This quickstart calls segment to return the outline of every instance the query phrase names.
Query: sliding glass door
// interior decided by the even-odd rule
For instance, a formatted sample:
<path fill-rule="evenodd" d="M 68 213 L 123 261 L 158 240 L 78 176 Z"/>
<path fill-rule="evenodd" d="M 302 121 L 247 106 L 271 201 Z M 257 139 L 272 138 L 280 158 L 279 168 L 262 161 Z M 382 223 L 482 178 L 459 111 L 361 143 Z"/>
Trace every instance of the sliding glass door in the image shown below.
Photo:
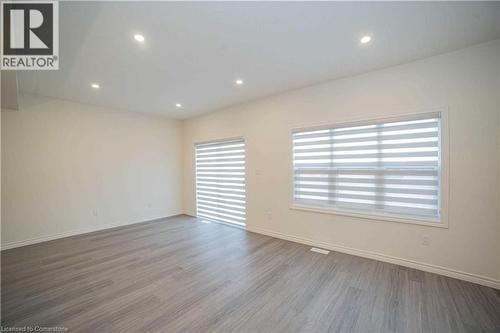
<path fill-rule="evenodd" d="M 243 139 L 226 140 L 199 144 L 195 145 L 196 155 L 196 184 L 197 216 L 202 218 L 244 226 L 246 219 L 245 167 L 245 143 Z"/>

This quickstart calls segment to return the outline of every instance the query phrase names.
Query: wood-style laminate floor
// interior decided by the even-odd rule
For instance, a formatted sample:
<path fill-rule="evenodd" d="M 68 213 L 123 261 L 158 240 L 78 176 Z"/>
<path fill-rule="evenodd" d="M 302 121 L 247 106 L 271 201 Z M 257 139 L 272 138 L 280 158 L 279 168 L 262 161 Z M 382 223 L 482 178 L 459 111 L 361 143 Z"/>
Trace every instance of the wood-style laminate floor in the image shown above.
<path fill-rule="evenodd" d="M 408 268 L 335 252 L 325 255 L 312 252 L 308 246 L 252 233 L 225 225 L 200 223 L 196 218 L 181 216 L 167 219 L 101 231 L 1 252 L 1 310 L 3 327 L 22 326 L 65 327 L 71 332 L 440 332 L 500 332 L 500 292 L 490 288 Z"/>

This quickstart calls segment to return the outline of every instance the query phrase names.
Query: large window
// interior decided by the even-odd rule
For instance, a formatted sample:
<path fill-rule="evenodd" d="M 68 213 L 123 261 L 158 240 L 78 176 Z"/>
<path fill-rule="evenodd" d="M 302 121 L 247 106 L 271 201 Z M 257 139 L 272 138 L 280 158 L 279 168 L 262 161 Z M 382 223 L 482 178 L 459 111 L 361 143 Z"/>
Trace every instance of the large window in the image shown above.
<path fill-rule="evenodd" d="M 208 219 L 240 225 L 245 225 L 245 206 L 246 202 L 245 197 L 245 143 L 243 139 L 234 139 L 200 144 L 196 144 L 196 183 L 197 215 Z"/>
<path fill-rule="evenodd" d="M 414 117 L 362 123 L 293 131 L 293 194 L 294 206 L 306 208 L 319 208 L 333 211 L 358 213 L 368 215 L 385 216 L 414 219 L 429 222 L 440 222 L 440 114 L 428 114 Z"/>

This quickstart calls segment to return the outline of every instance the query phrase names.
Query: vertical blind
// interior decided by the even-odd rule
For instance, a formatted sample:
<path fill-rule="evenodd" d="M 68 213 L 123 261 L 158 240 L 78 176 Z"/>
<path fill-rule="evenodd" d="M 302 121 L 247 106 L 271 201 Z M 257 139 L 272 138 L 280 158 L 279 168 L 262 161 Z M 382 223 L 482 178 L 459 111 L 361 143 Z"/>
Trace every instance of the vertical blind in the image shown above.
<path fill-rule="evenodd" d="M 365 123 L 357 126 L 335 127 L 317 130 L 301 130 L 293 132 L 293 158 L 294 204 L 301 206 L 337 209 L 379 215 L 393 215 L 433 221 L 439 221 L 440 209 L 439 191 L 440 185 L 440 114 L 434 114 L 395 121 Z"/>
<path fill-rule="evenodd" d="M 197 216 L 219 221 L 241 225 L 245 225 L 245 208 L 246 204 L 245 183 L 245 143 L 243 139 L 236 139 L 200 144 L 196 144 L 196 186 L 197 208 Z"/>

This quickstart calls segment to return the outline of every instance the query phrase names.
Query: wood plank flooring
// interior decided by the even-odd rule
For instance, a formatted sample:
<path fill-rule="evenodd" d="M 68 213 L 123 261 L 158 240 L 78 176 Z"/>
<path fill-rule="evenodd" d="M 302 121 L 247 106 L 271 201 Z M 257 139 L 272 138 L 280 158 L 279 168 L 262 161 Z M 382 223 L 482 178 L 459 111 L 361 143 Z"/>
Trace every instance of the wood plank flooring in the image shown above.
<path fill-rule="evenodd" d="M 22 326 L 65 327 L 71 332 L 440 332 L 500 332 L 500 292 L 490 288 L 408 268 L 335 252 L 325 255 L 311 252 L 308 246 L 256 234 L 224 225 L 200 223 L 197 219 L 185 216 L 178 217 L 101 231 L 5 251 L 1 252 L 1 322 L 4 327 Z"/>

